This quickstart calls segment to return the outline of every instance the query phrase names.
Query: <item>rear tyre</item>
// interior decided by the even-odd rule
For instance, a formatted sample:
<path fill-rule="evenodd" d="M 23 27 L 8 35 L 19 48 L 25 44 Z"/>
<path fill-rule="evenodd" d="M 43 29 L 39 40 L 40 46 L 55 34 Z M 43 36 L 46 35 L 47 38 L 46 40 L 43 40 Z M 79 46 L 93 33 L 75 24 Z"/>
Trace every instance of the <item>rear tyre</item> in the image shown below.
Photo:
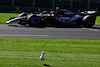
<path fill-rule="evenodd" d="M 87 17 L 84 22 L 83 26 L 85 27 L 89 27 L 89 28 L 93 27 L 93 26 L 95 23 L 95 19 L 94 19 L 91 17 Z"/>

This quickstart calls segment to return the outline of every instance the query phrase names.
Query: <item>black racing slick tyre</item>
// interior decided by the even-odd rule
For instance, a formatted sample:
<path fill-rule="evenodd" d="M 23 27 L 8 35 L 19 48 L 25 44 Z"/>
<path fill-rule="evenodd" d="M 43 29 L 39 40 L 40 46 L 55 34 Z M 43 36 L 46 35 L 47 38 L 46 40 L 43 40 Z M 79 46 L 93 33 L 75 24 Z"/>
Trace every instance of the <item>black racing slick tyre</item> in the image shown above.
<path fill-rule="evenodd" d="M 38 20 L 36 16 L 37 15 L 30 15 L 27 19 L 27 21 L 30 27 L 31 26 L 36 26 L 38 22 Z"/>
<path fill-rule="evenodd" d="M 95 20 L 91 15 L 89 18 L 88 16 L 85 20 L 84 18 L 84 22 L 83 26 L 86 27 L 90 28 L 93 27 L 94 23 L 95 25 Z"/>
<path fill-rule="evenodd" d="M 43 24 L 42 18 L 38 17 L 35 15 L 30 15 L 27 19 L 27 21 L 30 27 L 34 27 L 32 26 L 36 27 L 43 26 L 44 22 Z"/>

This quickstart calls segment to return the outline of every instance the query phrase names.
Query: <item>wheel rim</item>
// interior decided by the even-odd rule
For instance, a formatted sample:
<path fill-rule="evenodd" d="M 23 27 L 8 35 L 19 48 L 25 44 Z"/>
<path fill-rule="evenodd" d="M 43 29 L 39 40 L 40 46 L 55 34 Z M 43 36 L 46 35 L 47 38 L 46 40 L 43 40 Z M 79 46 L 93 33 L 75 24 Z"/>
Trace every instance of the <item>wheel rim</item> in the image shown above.
<path fill-rule="evenodd" d="M 35 24 L 37 23 L 37 18 L 35 17 L 34 16 L 31 20 L 32 23 Z"/>
<path fill-rule="evenodd" d="M 91 25 L 94 23 L 93 19 L 91 18 L 88 19 L 88 24 Z"/>

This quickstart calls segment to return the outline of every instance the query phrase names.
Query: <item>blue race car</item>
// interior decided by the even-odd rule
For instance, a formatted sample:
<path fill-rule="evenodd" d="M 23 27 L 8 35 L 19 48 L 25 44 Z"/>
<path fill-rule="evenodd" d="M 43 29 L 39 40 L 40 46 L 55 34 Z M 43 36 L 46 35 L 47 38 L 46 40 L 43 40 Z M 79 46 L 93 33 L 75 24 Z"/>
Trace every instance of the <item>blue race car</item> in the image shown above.
<path fill-rule="evenodd" d="M 26 25 L 27 24 L 29 26 L 34 26 L 38 27 L 42 26 L 46 26 L 46 24 L 48 24 L 56 26 L 63 26 L 61 27 L 66 26 L 74 26 L 74 25 L 78 26 L 89 27 L 93 27 L 94 23 L 95 25 L 96 15 L 97 15 L 96 11 L 85 11 L 80 13 L 80 15 L 76 14 L 75 13 L 65 9 L 60 9 L 56 11 L 43 11 L 43 12 L 39 14 L 34 14 L 32 13 L 29 15 L 28 16 L 26 12 L 21 13 L 18 17 L 19 18 L 13 18 L 15 17 L 10 18 L 6 23 L 8 24 L 13 23 L 21 24 L 22 25 Z"/>

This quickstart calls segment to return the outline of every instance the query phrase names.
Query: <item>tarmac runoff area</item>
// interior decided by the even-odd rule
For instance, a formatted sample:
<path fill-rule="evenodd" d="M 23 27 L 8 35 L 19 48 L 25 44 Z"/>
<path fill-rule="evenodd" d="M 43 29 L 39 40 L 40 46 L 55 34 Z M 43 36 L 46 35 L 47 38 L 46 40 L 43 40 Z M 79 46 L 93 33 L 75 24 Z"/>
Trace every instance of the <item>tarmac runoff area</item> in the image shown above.
<path fill-rule="evenodd" d="M 92 28 L 82 28 L 84 27 L 78 28 L 63 28 L 49 27 L 39 28 L 31 27 L 27 27 L 16 24 L 9 25 L 5 24 L 0 24 L 0 38 L 24 38 L 39 39 L 74 39 L 89 40 L 100 40 L 100 25 L 94 25 L 94 27 Z"/>

